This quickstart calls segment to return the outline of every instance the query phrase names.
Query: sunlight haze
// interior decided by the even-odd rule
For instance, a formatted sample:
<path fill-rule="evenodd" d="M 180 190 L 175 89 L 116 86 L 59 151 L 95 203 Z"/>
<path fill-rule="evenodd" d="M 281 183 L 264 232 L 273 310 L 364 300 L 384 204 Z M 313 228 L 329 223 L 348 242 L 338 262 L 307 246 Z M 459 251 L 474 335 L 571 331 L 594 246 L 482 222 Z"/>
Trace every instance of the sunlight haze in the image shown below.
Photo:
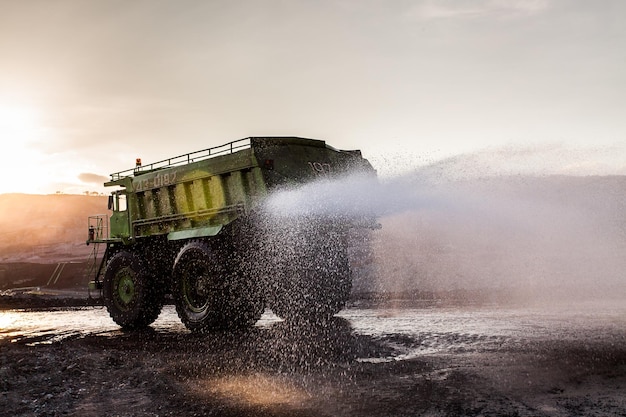
<path fill-rule="evenodd" d="M 0 193 L 79 193 L 106 190 L 101 186 L 110 173 L 132 168 L 136 157 L 147 163 L 251 136 L 289 135 L 322 139 L 339 149 L 360 149 L 383 175 L 462 157 L 481 160 L 487 171 L 562 173 L 576 175 L 626 174 L 626 25 L 626 3 L 618 0 L 543 0 L 287 1 L 140 1 L 3 1 L 0 17 L 0 130 L 4 159 Z"/>

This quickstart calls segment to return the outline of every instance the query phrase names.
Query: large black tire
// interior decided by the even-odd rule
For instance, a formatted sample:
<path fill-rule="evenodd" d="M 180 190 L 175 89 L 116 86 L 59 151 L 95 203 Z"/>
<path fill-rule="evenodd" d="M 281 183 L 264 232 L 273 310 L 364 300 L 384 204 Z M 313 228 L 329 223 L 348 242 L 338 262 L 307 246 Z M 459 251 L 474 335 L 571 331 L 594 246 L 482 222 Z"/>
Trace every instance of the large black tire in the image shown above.
<path fill-rule="evenodd" d="M 175 260 L 173 271 L 173 294 L 178 315 L 185 326 L 193 332 L 204 333 L 212 331 L 248 327 L 254 325 L 261 315 L 264 308 L 260 292 L 255 290 L 251 284 L 236 273 L 234 268 L 230 264 L 227 251 L 221 250 L 217 247 L 210 247 L 205 241 L 194 241 L 185 245 L 180 251 Z"/>
<path fill-rule="evenodd" d="M 143 328 L 154 322 L 160 314 L 163 304 L 164 298 L 162 289 L 150 274 L 138 255 L 127 251 L 121 251 L 114 254 L 108 261 L 103 281 L 103 301 L 113 321 L 125 329 L 134 329 Z"/>
<path fill-rule="evenodd" d="M 283 261 L 270 286 L 273 295 L 270 307 L 275 314 L 287 321 L 324 322 L 343 309 L 351 293 L 352 283 L 347 249 L 341 234 L 332 232 L 324 235 L 322 239 L 314 234 L 313 239 L 305 239 L 302 246 L 296 244 L 296 249 L 292 251 L 292 256 L 287 258 L 287 262 Z"/>

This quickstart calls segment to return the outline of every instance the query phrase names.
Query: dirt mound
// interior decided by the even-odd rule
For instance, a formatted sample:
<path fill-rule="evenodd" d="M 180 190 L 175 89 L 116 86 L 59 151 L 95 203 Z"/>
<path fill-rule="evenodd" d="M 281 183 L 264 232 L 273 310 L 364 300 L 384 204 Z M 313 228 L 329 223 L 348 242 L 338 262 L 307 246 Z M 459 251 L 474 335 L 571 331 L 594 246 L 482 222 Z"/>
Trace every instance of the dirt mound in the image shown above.
<path fill-rule="evenodd" d="M 0 261 L 9 262 L 55 262 L 73 260 L 85 260 L 91 249 L 85 245 L 87 234 L 87 222 L 88 216 L 107 213 L 107 196 L 69 195 L 59 194 L 53 195 L 2 194 L 0 198 Z"/>
<path fill-rule="evenodd" d="M 87 236 L 87 218 L 92 215 L 106 213 L 107 197 L 86 195 L 48 195 L 2 194 L 0 198 L 0 291 L 17 288 L 42 287 L 53 289 L 82 289 L 87 287 L 86 264 L 93 247 L 85 244 Z"/>

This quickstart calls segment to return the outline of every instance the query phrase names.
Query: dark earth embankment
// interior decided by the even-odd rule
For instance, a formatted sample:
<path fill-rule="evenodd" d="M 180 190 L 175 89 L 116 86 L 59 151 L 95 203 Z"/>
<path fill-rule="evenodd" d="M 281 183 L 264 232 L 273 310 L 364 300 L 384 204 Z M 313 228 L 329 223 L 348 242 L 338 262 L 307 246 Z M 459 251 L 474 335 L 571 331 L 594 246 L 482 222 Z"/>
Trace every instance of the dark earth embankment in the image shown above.
<path fill-rule="evenodd" d="M 51 195 L 0 194 L 0 308 L 29 308 L 63 306 L 92 305 L 94 301 L 89 299 L 87 285 L 90 279 L 87 274 L 90 257 L 94 248 L 85 244 L 88 230 L 88 217 L 99 214 L 107 214 L 107 196 L 57 194 Z"/>

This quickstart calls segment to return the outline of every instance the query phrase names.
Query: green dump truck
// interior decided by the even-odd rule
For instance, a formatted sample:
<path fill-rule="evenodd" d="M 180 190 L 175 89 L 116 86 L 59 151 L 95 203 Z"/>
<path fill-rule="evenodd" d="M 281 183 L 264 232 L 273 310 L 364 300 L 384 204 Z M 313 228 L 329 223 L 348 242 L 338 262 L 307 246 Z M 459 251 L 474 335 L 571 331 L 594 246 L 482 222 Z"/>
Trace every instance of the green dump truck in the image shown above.
<path fill-rule="evenodd" d="M 328 318 L 343 308 L 352 288 L 348 255 L 350 229 L 374 226 L 373 218 L 348 213 L 280 215 L 267 210 L 263 205 L 272 193 L 317 180 L 355 173 L 375 175 L 373 168 L 360 152 L 337 150 L 320 140 L 291 137 L 251 137 L 146 165 L 137 160 L 135 168 L 113 174 L 105 186 L 117 186 L 109 198 L 110 215 L 90 216 L 87 244 L 94 245 L 92 289 L 98 289 L 112 319 L 123 328 L 141 328 L 155 321 L 167 300 L 172 300 L 182 322 L 190 331 L 203 332 L 251 326 L 258 320 L 266 307 L 285 320 Z"/>

